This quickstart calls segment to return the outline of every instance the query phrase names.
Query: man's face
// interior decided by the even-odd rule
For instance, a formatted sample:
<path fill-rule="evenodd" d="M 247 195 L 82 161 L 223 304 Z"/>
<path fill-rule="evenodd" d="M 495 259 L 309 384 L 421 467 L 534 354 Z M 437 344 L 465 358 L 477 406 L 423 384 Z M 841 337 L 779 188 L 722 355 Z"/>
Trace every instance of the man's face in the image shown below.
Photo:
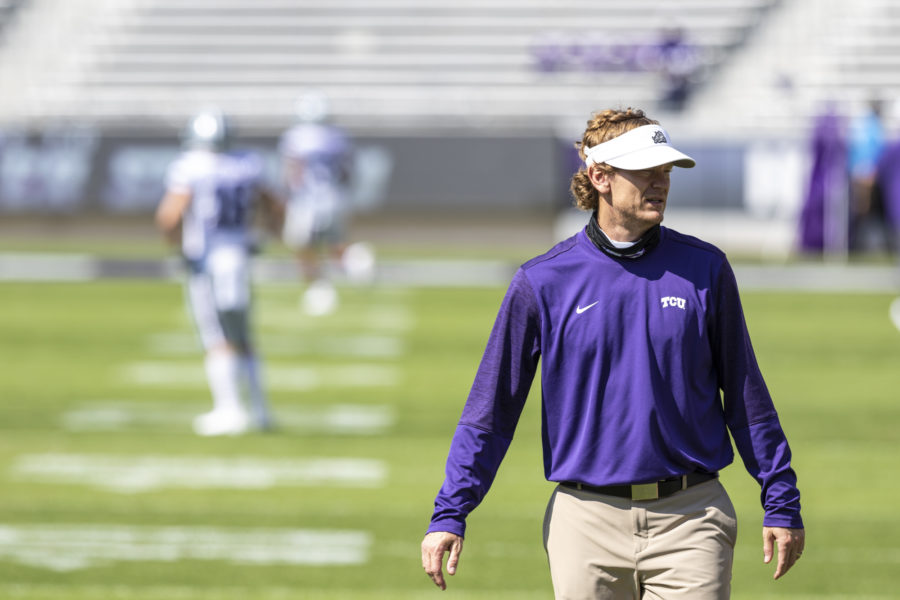
<path fill-rule="evenodd" d="M 611 201 L 607 204 L 611 212 L 609 216 L 617 223 L 632 231 L 644 231 L 662 222 L 669 189 L 672 164 L 667 164 L 643 170 L 628 170 L 616 169 L 609 179 Z"/>

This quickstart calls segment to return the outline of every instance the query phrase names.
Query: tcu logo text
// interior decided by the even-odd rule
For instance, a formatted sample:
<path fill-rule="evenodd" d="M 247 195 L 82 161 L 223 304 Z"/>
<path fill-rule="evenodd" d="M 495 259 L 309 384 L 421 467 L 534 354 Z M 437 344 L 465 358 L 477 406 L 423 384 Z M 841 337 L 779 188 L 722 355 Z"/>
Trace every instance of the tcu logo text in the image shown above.
<path fill-rule="evenodd" d="M 682 298 L 671 296 L 666 297 L 662 297 L 660 301 L 663 308 L 670 307 L 676 307 L 683 310 L 685 309 L 686 301 L 684 298 Z"/>

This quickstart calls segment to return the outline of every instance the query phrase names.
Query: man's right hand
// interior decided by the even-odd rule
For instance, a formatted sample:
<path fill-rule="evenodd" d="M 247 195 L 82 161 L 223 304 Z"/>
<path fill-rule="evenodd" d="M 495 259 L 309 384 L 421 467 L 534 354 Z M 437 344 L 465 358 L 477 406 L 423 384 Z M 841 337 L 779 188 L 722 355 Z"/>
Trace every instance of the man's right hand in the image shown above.
<path fill-rule="evenodd" d="M 426 573 L 441 590 L 446 590 L 446 585 L 442 569 L 444 553 L 449 552 L 449 556 L 447 564 L 447 571 L 449 575 L 455 575 L 463 544 L 463 538 L 455 534 L 447 532 L 430 532 L 424 538 L 421 545 L 422 559 L 422 566 Z"/>

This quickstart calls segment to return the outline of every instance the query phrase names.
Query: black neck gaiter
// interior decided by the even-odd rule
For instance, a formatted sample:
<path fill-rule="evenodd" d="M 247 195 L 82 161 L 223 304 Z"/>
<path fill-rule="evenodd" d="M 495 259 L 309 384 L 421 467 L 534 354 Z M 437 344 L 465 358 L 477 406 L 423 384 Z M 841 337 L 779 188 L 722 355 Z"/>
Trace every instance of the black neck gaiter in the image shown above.
<path fill-rule="evenodd" d="M 618 258 L 636 259 L 655 247 L 659 243 L 660 237 L 660 225 L 655 225 L 652 227 L 631 246 L 626 248 L 616 248 L 598 225 L 596 210 L 592 215 L 585 229 L 587 235 L 597 248 L 609 255 Z"/>

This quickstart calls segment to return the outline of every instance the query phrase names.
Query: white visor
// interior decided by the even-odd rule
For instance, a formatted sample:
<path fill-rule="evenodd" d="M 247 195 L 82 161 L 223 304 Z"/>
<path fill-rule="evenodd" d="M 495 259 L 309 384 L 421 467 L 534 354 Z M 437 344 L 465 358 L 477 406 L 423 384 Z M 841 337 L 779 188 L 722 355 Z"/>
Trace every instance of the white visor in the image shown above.
<path fill-rule="evenodd" d="M 625 170 L 638 170 L 650 168 L 669 163 L 679 167 L 690 168 L 695 166 L 695 160 L 671 146 L 669 134 L 660 125 L 646 125 L 631 130 L 617 137 L 592 147 L 585 149 L 586 165 L 605 163 L 613 167 Z"/>

